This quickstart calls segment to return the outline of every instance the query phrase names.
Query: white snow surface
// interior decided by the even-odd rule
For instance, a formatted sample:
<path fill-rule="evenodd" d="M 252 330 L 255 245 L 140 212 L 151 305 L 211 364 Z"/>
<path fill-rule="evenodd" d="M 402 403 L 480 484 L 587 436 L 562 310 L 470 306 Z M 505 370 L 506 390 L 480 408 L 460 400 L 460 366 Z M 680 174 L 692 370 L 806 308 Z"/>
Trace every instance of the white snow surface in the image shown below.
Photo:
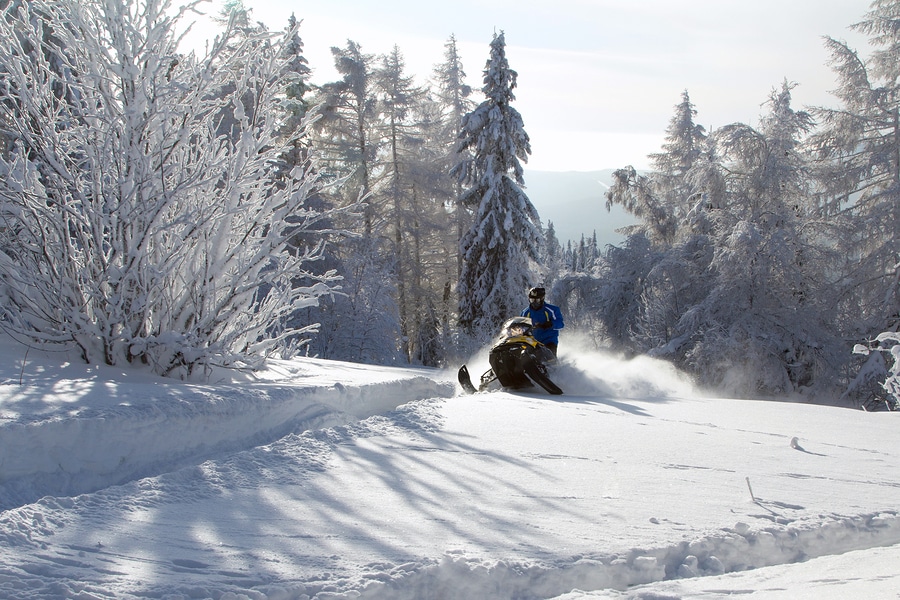
<path fill-rule="evenodd" d="M 84 365 L 65 353 L 42 353 L 5 341 L 0 346 L 0 596 L 7 599 L 194 598 L 276 600 L 301 599 L 536 599 L 817 598 L 900 598 L 900 478 L 899 415 L 806 404 L 727 399 L 702 393 L 665 363 L 646 358 L 626 359 L 567 346 L 564 338 L 554 378 L 567 393 L 556 397 L 538 391 L 461 395 L 452 371 L 381 367 L 313 359 L 273 362 L 263 374 L 216 374 L 211 383 L 169 381 L 136 371 Z M 469 361 L 473 375 L 487 367 L 482 355 Z"/>

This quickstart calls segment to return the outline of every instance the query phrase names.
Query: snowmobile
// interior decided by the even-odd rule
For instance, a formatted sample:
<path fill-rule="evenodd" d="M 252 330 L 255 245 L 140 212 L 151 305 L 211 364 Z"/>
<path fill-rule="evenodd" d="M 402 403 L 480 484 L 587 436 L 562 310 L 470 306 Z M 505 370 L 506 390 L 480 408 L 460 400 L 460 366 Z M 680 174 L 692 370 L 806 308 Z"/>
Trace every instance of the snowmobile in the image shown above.
<path fill-rule="evenodd" d="M 479 387 L 475 388 L 466 365 L 461 366 L 458 373 L 458 380 L 462 388 L 468 393 L 487 390 L 496 380 L 505 389 L 517 390 L 533 387 L 535 383 L 551 394 L 558 395 L 564 392 L 549 378 L 547 365 L 555 362 L 556 358 L 551 350 L 536 340 L 532 334 L 533 325 L 528 317 L 515 317 L 505 322 L 499 339 L 491 348 L 489 354 L 490 369 L 481 376 Z"/>

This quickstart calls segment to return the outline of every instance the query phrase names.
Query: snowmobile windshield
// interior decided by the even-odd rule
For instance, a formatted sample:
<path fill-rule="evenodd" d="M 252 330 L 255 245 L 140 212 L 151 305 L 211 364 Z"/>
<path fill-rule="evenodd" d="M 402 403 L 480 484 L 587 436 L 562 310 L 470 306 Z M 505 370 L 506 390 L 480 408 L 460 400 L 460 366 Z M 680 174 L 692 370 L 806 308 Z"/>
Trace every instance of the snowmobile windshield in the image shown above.
<path fill-rule="evenodd" d="M 527 336 L 532 334 L 532 326 L 522 323 L 515 323 L 508 327 L 507 332 L 508 337 L 522 336 Z"/>

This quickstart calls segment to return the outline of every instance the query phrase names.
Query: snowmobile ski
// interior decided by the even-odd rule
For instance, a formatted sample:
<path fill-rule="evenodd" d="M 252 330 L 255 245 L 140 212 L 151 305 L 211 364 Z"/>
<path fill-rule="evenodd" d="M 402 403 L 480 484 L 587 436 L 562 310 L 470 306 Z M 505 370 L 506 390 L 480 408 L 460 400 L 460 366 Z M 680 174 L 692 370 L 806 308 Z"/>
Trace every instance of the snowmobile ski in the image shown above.
<path fill-rule="evenodd" d="M 559 395 L 563 394 L 563 390 L 557 386 L 554 382 L 549 379 L 546 366 L 533 359 L 527 362 L 524 368 L 526 374 L 530 379 L 552 395 Z"/>
<path fill-rule="evenodd" d="M 458 382 L 465 392 L 469 394 L 473 394 L 477 392 L 477 390 L 472 383 L 471 378 L 466 365 L 462 365 L 458 372 Z"/>

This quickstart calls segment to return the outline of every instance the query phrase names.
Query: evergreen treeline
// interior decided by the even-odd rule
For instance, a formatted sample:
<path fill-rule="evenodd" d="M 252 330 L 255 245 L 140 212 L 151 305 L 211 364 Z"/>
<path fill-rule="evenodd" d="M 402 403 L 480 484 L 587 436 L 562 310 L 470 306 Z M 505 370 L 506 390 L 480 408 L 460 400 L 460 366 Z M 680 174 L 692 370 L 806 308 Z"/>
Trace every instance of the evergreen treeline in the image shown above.
<path fill-rule="evenodd" d="M 706 385 L 742 395 L 798 396 L 823 402 L 840 396 L 866 406 L 895 401 L 896 380 L 886 357 L 900 338 L 900 215 L 900 65 L 900 1 L 877 0 L 854 28 L 868 35 L 873 51 L 866 59 L 839 40 L 826 39 L 837 82 L 838 109 L 794 108 L 787 80 L 772 90 L 758 127 L 737 123 L 708 132 L 697 123 L 697 111 L 685 90 L 649 172 L 620 168 L 606 199 L 639 217 L 621 247 L 598 248 L 596 235 L 560 244 L 550 221 L 545 227 L 529 199 L 522 166 L 531 150 L 522 116 L 513 107 L 517 75 L 507 62 L 502 31 L 487 46 L 479 101 L 469 85 L 452 35 L 427 84 L 416 84 L 397 46 L 385 55 L 370 55 L 354 40 L 331 49 L 338 80 L 314 86 L 303 51 L 302 28 L 293 15 L 279 32 L 267 31 L 238 0 L 228 1 L 221 15 L 222 33 L 202 56 L 180 52 L 176 25 L 192 7 L 175 10 L 164 0 L 136 3 L 0 0 L 0 220 L 0 323 L 28 343 L 75 345 L 88 361 L 146 363 L 159 373 L 185 374 L 214 365 L 253 367 L 267 356 L 309 355 L 369 363 L 453 364 L 485 342 L 503 319 L 521 310 L 528 286 L 542 283 L 565 312 L 568 326 L 604 349 L 665 357 Z"/>

